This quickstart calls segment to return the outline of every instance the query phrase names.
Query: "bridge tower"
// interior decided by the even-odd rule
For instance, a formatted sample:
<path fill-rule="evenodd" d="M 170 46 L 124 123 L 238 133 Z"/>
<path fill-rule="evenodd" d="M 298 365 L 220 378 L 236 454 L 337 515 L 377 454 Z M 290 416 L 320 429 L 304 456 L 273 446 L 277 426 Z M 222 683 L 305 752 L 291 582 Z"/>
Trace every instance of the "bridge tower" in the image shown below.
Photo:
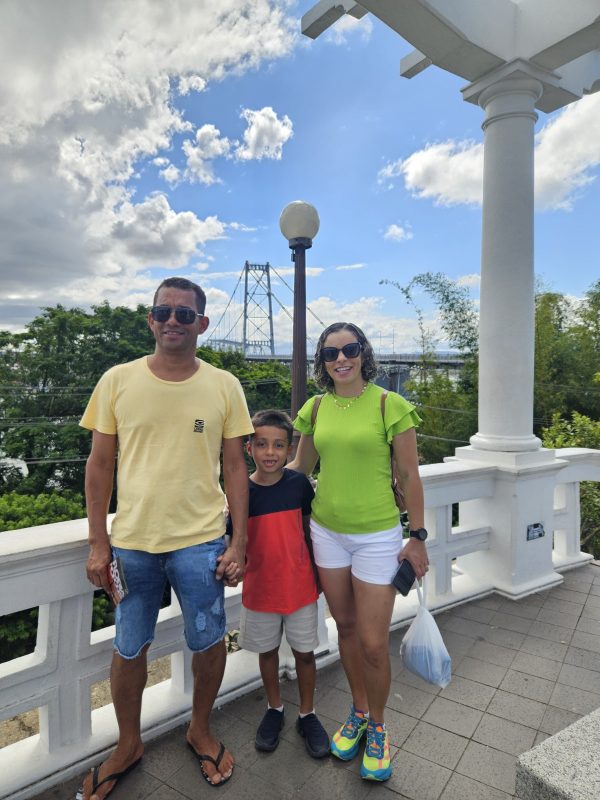
<path fill-rule="evenodd" d="M 270 276 L 270 264 L 252 264 L 246 261 L 244 267 L 244 304 L 243 327 L 243 355 L 262 355 L 266 353 L 275 354 L 273 326 L 272 299 Z"/>

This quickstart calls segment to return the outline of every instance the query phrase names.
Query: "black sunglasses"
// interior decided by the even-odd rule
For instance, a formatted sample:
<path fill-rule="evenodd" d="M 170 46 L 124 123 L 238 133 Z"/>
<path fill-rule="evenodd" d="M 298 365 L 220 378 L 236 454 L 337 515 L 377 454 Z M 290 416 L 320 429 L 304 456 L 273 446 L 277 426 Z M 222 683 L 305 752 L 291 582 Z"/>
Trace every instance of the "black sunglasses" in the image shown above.
<path fill-rule="evenodd" d="M 203 317 L 205 314 L 197 313 L 193 308 L 182 306 L 172 307 L 164 305 L 161 305 L 152 307 L 150 312 L 153 319 L 158 322 L 163 323 L 168 321 L 174 310 L 176 322 L 185 325 L 189 325 L 193 323 L 197 317 Z"/>
<path fill-rule="evenodd" d="M 321 351 L 322 357 L 325 362 L 333 362 L 337 359 L 341 351 L 346 358 L 354 358 L 358 357 L 362 349 L 362 345 L 358 342 L 353 342 L 345 345 L 341 348 L 331 347 L 323 347 Z"/>

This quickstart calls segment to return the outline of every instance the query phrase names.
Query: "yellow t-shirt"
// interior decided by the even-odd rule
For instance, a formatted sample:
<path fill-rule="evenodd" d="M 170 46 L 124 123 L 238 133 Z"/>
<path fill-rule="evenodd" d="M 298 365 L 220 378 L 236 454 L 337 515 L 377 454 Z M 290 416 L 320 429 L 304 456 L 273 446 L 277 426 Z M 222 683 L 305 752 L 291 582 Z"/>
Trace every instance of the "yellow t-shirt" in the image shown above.
<path fill-rule="evenodd" d="M 216 539 L 224 533 L 224 495 L 219 483 L 221 439 L 248 435 L 253 430 L 242 388 L 236 377 L 203 361 L 195 374 L 182 382 L 165 381 L 155 376 L 148 367 L 147 356 L 132 362 L 111 368 L 101 378 L 96 386 L 80 423 L 81 427 L 118 436 L 118 505 L 111 532 L 111 541 L 114 546 L 157 553 L 178 549 Z"/>

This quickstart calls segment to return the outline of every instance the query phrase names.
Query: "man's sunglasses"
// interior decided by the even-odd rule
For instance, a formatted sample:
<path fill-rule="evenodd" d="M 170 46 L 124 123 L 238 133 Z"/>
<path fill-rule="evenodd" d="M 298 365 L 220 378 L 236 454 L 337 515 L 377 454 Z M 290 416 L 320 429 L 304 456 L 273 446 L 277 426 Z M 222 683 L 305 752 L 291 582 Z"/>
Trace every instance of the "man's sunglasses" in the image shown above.
<path fill-rule="evenodd" d="M 189 325 L 193 323 L 197 317 L 203 317 L 205 314 L 197 313 L 193 308 L 182 306 L 172 307 L 164 305 L 161 305 L 152 307 L 150 312 L 153 319 L 158 322 L 163 323 L 167 322 L 174 311 L 176 321 L 181 324 L 185 325 Z"/>
<path fill-rule="evenodd" d="M 362 349 L 362 345 L 358 342 L 353 342 L 345 345 L 341 348 L 331 347 L 324 347 L 321 351 L 322 357 L 325 362 L 332 362 L 337 360 L 337 359 L 341 351 L 346 358 L 354 358 L 358 357 Z"/>

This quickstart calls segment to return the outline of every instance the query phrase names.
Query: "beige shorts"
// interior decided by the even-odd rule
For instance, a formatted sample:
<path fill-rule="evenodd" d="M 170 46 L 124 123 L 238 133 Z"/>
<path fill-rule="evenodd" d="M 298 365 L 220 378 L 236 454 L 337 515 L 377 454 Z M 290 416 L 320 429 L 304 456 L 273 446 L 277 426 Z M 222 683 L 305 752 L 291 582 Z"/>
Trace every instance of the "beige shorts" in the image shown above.
<path fill-rule="evenodd" d="M 290 647 L 298 652 L 305 653 L 314 651 L 318 644 L 318 626 L 317 603 L 313 602 L 288 615 L 274 613 L 253 611 L 242 606 L 240 617 L 240 633 L 238 641 L 242 648 L 252 652 L 265 653 L 278 648 L 281 642 L 283 630 Z"/>

